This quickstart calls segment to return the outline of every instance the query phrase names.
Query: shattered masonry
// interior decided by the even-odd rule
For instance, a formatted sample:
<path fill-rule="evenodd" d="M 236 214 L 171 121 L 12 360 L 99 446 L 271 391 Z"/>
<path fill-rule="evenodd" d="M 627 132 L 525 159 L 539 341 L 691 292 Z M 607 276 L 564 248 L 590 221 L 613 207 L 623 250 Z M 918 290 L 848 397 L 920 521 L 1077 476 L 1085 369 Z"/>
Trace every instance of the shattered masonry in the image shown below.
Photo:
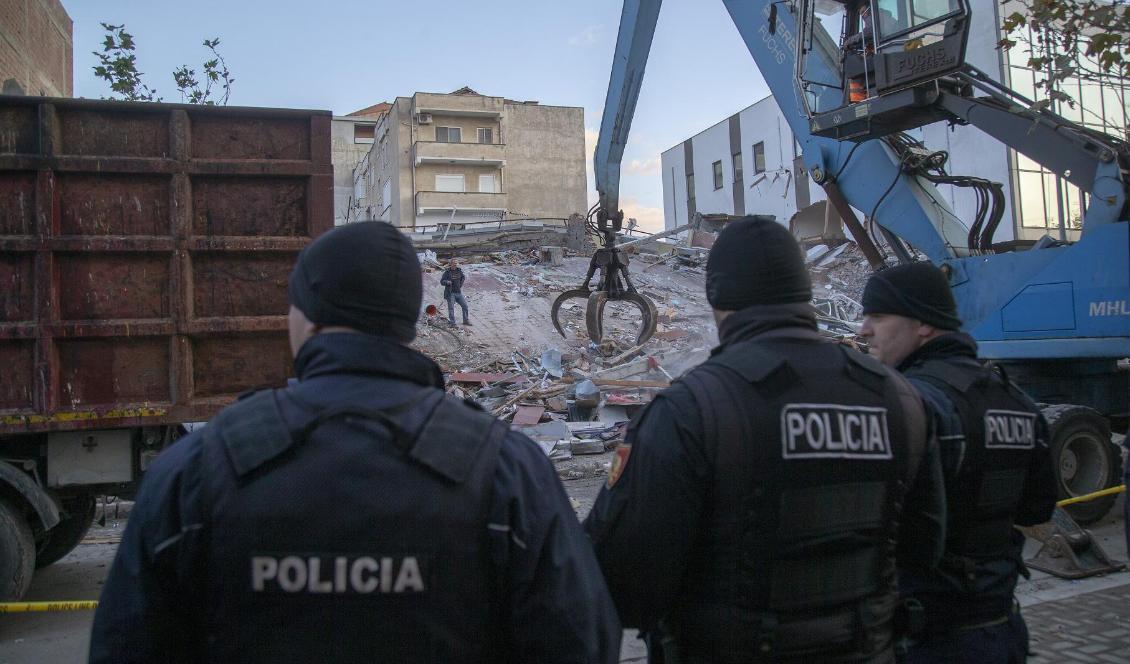
<path fill-rule="evenodd" d="M 557 465 L 559 475 L 564 481 L 603 478 L 609 470 L 616 445 L 622 442 L 627 422 L 672 380 L 704 360 L 717 340 L 711 309 L 704 295 L 705 248 L 661 246 L 658 253 L 641 252 L 632 258 L 632 277 L 639 290 L 656 302 L 660 318 L 655 336 L 640 347 L 633 345 L 641 313 L 634 306 L 610 303 L 605 318 L 605 343 L 598 347 L 590 342 L 585 331 L 583 301 L 566 302 L 561 317 L 568 338 L 562 339 L 550 325 L 550 304 L 555 296 L 582 280 L 589 261 L 585 253 L 561 248 L 482 252 L 476 256 L 461 246 L 461 267 L 468 277 L 463 289 L 470 306 L 473 328 L 449 326 L 439 280 L 443 265 L 430 250 L 422 252 L 425 309 L 436 314 L 422 314 L 415 346 L 437 360 L 446 375 L 448 393 L 473 400 L 529 435 Z M 834 242 L 810 245 L 807 254 L 821 329 L 826 335 L 855 346 L 861 310 L 858 301 L 871 267 L 853 242 Z"/>

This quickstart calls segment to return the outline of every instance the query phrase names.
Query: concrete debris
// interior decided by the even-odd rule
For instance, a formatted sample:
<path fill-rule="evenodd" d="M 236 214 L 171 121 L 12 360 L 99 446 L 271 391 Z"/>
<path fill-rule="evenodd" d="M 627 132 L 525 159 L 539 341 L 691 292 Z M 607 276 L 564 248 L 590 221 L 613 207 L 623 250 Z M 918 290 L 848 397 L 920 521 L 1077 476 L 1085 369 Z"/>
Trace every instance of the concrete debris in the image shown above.
<path fill-rule="evenodd" d="M 425 251 L 417 253 L 418 260 L 422 267 L 439 269 L 443 269 L 444 267 L 438 260 L 436 253 L 430 250 L 425 250 Z"/>
<path fill-rule="evenodd" d="M 811 264 L 819 261 L 822 259 L 831 251 L 827 245 L 823 244 L 819 244 L 807 249 L 805 259 L 807 264 Z"/>
<path fill-rule="evenodd" d="M 572 440 L 570 444 L 571 453 L 575 455 L 587 455 L 602 454 L 606 452 L 605 446 L 603 442 L 599 440 Z"/>
<path fill-rule="evenodd" d="M 512 421 L 512 425 L 519 427 L 535 425 L 539 423 L 546 410 L 545 406 L 524 405 L 519 407 Z"/>
<path fill-rule="evenodd" d="M 639 322 L 638 309 L 611 301 L 604 312 L 605 344 L 597 348 L 589 342 L 585 329 L 585 302 L 567 301 L 560 312 L 566 338 L 559 337 L 549 321 L 549 306 L 558 293 L 582 284 L 589 259 L 570 250 L 544 252 L 540 246 L 522 250 L 487 251 L 460 261 L 467 278 L 464 288 L 474 326 L 448 326 L 438 271 L 431 269 L 433 258 L 424 252 L 425 315 L 421 317 L 415 346 L 436 360 L 447 377 L 448 392 L 472 401 L 531 436 L 556 464 L 563 480 L 593 477 L 607 471 L 614 447 L 622 441 L 627 422 L 663 389 L 709 356 L 710 349 L 717 344 L 717 333 L 704 291 L 705 248 L 653 244 L 633 255 L 631 271 L 636 288 L 655 301 L 659 314 L 657 332 L 645 345 L 634 344 Z M 826 336 L 859 348 L 860 296 L 871 269 L 854 243 L 825 238 L 806 250 L 819 326 Z M 434 263 L 441 265 L 447 258 L 441 253 Z"/>
<path fill-rule="evenodd" d="M 540 364 L 543 370 L 547 372 L 550 376 L 557 378 L 563 377 L 562 360 L 562 354 L 557 348 L 552 348 L 542 353 L 540 360 Z"/>
<path fill-rule="evenodd" d="M 828 266 L 846 251 L 852 244 L 845 243 L 822 255 L 819 259 L 815 260 L 815 268 L 823 268 Z"/>

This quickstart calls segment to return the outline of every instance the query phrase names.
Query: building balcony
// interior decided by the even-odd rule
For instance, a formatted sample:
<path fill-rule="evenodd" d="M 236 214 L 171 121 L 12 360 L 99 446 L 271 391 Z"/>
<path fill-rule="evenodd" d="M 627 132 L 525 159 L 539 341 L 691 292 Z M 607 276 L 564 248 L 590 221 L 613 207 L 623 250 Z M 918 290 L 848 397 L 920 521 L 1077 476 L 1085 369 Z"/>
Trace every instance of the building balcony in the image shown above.
<path fill-rule="evenodd" d="M 419 114 L 430 114 L 452 116 L 475 117 L 500 117 L 504 108 L 504 99 L 497 97 L 492 97 L 473 95 L 459 95 L 424 93 L 417 93 L 414 97 L 414 113 Z"/>
<path fill-rule="evenodd" d="M 416 195 L 416 204 L 417 214 L 423 214 L 428 212 L 462 210 L 491 211 L 497 211 L 501 212 L 507 210 L 507 195 L 503 193 L 420 191 L 418 191 Z"/>
<path fill-rule="evenodd" d="M 458 143 L 427 141 L 416 141 L 413 146 L 414 160 L 416 166 L 427 163 L 493 166 L 500 167 L 505 166 L 504 152 L 505 144 L 467 143 Z"/>

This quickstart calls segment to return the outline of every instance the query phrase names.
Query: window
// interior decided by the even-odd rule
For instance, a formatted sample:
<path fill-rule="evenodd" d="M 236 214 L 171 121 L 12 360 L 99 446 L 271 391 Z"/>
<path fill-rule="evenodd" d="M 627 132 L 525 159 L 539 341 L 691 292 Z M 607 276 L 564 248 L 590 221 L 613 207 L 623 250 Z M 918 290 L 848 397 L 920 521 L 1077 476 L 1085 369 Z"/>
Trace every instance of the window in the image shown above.
<path fill-rule="evenodd" d="M 482 193 L 498 193 L 497 180 L 497 176 L 493 175 L 479 175 L 479 186 L 478 191 Z"/>
<path fill-rule="evenodd" d="M 436 175 L 435 180 L 435 190 L 441 192 L 464 192 L 465 188 L 464 175 Z"/>
<path fill-rule="evenodd" d="M 714 189 L 717 190 L 722 188 L 724 183 L 722 162 L 719 160 L 712 163 Z"/>
<path fill-rule="evenodd" d="M 375 125 L 353 124 L 354 140 L 355 143 L 373 143 L 375 135 Z"/>
<path fill-rule="evenodd" d="M 688 213 L 693 215 L 696 210 L 695 185 L 694 173 L 686 174 Z"/>
<path fill-rule="evenodd" d="M 492 128 L 477 128 L 477 139 L 479 144 L 493 144 L 493 132 Z"/>
<path fill-rule="evenodd" d="M 742 154 L 739 152 L 732 155 L 732 163 L 735 183 L 741 183 L 743 180 L 743 175 Z"/>
<path fill-rule="evenodd" d="M 1050 170 L 1014 151 L 1010 151 L 1012 158 L 1011 172 L 1014 216 L 1020 229 L 1034 229 L 1026 234 L 1018 228 L 1018 235 L 1030 237 L 1046 232 L 1055 236 L 1061 224 L 1067 232 L 1080 230 L 1087 202 L 1087 193 L 1055 175 Z M 1073 76 L 1061 83 L 1060 88 L 1076 99 L 1074 108 L 1061 101 L 1052 101 L 1051 110 L 1091 129 L 1115 135 L 1121 134 L 1130 116 L 1130 87 L 1120 82 L 1082 80 Z M 1037 77 L 1027 66 L 1028 49 L 1019 47 L 1005 52 L 1010 86 L 1022 94 L 1036 101 L 1047 100 L 1047 90 L 1035 88 Z M 1029 39 L 1035 42 L 1037 35 L 1030 31 Z M 1090 69 L 1096 65 L 1089 61 Z"/>
<path fill-rule="evenodd" d="M 456 127 L 440 127 L 436 126 L 436 142 L 461 143 L 461 129 Z"/>
<path fill-rule="evenodd" d="M 753 163 L 755 175 L 766 171 L 764 144 L 763 142 L 759 142 L 753 145 Z"/>

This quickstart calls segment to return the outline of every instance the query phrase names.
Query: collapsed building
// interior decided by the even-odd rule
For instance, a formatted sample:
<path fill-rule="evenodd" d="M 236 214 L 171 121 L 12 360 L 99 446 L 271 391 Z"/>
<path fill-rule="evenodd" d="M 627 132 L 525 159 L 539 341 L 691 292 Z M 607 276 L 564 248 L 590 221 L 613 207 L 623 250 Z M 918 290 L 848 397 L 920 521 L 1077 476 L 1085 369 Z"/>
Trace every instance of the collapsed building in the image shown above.
<path fill-rule="evenodd" d="M 415 237 L 424 271 L 424 305 L 415 346 L 439 362 L 446 375 L 448 392 L 472 400 L 531 436 L 556 463 L 562 479 L 573 480 L 602 476 L 611 462 L 612 450 L 623 438 L 626 422 L 672 381 L 707 358 L 718 339 L 710 305 L 705 297 L 705 261 L 714 237 L 731 216 L 699 215 L 694 228 L 678 240 L 648 242 L 632 248 L 631 277 L 638 291 L 655 303 L 658 314 L 655 335 L 640 345 L 636 340 L 642 314 L 636 308 L 610 301 L 605 312 L 602 344 L 593 343 L 585 329 L 585 304 L 578 299 L 564 302 L 560 314 L 563 336 L 550 323 L 550 306 L 557 295 L 577 286 L 584 277 L 593 248 L 591 242 L 569 244 L 565 226 L 542 232 L 560 234 L 561 244 L 502 249 L 495 242 L 508 234 L 517 238 L 533 229 L 495 229 L 494 235 L 465 230 Z M 814 284 L 814 304 L 823 334 L 859 348 L 860 294 L 872 270 L 867 259 L 836 223 L 812 233 L 813 225 L 803 218 L 792 220 L 793 233 L 799 233 Z M 458 255 L 467 279 L 463 290 L 470 304 L 473 328 L 449 325 L 440 280 L 447 258 Z"/>

